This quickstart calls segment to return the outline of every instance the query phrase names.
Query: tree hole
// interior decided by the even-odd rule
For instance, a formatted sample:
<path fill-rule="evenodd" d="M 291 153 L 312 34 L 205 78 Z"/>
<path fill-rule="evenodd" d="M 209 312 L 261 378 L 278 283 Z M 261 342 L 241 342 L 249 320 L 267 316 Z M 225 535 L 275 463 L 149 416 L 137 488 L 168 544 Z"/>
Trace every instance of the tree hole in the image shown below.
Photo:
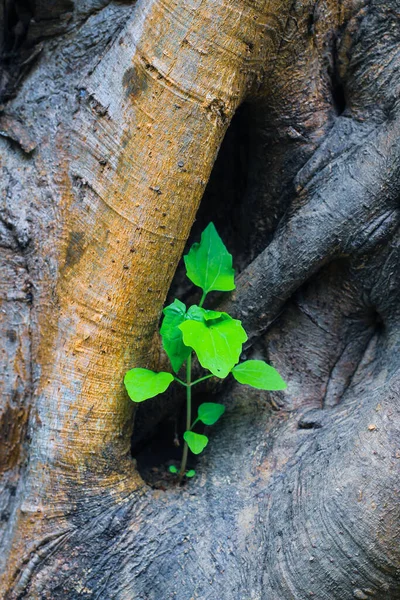
<path fill-rule="evenodd" d="M 337 116 L 343 114 L 346 108 L 346 103 L 345 92 L 343 84 L 336 79 L 338 78 L 334 78 L 332 88 L 332 94 L 333 102 Z"/>
<path fill-rule="evenodd" d="M 322 423 L 314 419 L 310 420 L 308 420 L 305 418 L 298 421 L 298 429 L 306 429 L 304 430 L 311 429 L 318 429 L 322 428 Z"/>
<path fill-rule="evenodd" d="M 156 423 L 143 435 L 140 428 L 157 409 L 157 400 L 150 400 L 139 407 L 136 422 L 138 426 L 132 438 L 132 456 L 136 460 L 138 472 L 146 483 L 155 489 L 165 490 L 178 484 L 178 476 L 169 472 L 169 466 L 173 465 L 179 469 L 181 463 L 184 445 L 183 434 L 186 428 L 186 400 L 180 396 L 178 402 L 173 398 L 169 398 L 164 395 L 162 401 L 171 403 L 171 413 Z M 202 402 L 210 401 L 209 394 L 199 392 L 192 397 L 192 423 L 196 416 L 198 407 Z M 195 469 L 199 458 L 189 451 L 186 470 Z M 206 427 L 198 422 L 193 431 L 203 434 Z M 182 483 L 186 482 L 184 478 Z"/>

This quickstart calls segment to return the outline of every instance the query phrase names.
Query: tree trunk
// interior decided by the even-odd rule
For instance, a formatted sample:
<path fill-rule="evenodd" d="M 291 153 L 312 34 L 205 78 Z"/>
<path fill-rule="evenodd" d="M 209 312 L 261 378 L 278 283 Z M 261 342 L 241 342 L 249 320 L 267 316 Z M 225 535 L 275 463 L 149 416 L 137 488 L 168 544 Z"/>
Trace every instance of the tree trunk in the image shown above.
<path fill-rule="evenodd" d="M 0 78 L 1 187 L 0 240 L 2 372 L 0 410 L 0 591 L 5 600 L 28 598 L 294 600 L 400 599 L 398 464 L 400 305 L 399 235 L 400 157 L 400 14 L 397 0 L 329 0 L 286 3 L 281 0 L 174 0 L 29 2 L 5 0 L 0 8 L 1 73 Z M 122 386 L 124 372 L 134 366 L 156 368 L 164 362 L 156 329 L 167 294 L 194 295 L 183 280 L 180 258 L 189 235 L 191 242 L 211 219 L 216 223 L 240 270 L 235 291 L 226 301 L 215 296 L 214 303 L 240 318 L 249 334 L 246 357 L 263 358 L 278 368 L 288 383 L 287 392 L 271 394 L 229 384 L 202 389 L 227 405 L 226 413 L 197 467 L 197 478 L 181 486 L 153 481 L 176 452 L 171 418 L 179 422 L 181 399 L 169 396 L 148 403 L 135 414 Z"/>

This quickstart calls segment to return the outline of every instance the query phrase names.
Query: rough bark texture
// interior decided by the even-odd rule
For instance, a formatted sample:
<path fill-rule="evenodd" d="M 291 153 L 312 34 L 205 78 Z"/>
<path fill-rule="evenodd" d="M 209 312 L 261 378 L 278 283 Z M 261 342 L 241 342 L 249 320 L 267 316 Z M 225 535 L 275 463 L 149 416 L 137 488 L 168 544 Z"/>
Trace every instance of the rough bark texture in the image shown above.
<path fill-rule="evenodd" d="M 400 145 L 400 14 L 397 0 L 283 2 L 279 0 L 141 0 L 137 2 L 5 0 L 0 8 L 1 75 L 0 92 L 1 203 L 0 208 L 1 337 L 0 424 L 0 595 L 8 600 L 25 598 L 295 600 L 400 599 L 399 510 L 400 286 L 399 249 Z M 217 223 L 241 270 L 234 295 L 220 304 L 240 317 L 249 333 L 246 357 L 264 358 L 276 366 L 289 383 L 287 392 L 271 395 L 229 385 L 213 390 L 228 409 L 197 469 L 199 477 L 181 488 L 153 489 L 142 480 L 130 455 L 134 413 L 122 387 L 123 373 L 132 366 L 156 367 L 161 360 L 156 325 L 223 138 L 223 145 L 192 231 L 192 237 L 211 219 Z M 135 421 L 134 442 L 150 446 L 157 427 L 175 407 L 173 398 L 144 406 Z M 179 267 L 171 289 L 190 295 Z"/>

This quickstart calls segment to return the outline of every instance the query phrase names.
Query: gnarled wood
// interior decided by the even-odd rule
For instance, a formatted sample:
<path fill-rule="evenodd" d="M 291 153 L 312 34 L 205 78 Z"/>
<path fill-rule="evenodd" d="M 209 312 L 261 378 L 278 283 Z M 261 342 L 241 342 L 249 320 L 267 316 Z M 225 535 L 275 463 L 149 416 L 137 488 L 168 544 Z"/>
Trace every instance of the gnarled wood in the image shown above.
<path fill-rule="evenodd" d="M 5 599 L 135 598 L 304 600 L 399 599 L 397 440 L 398 436 L 399 306 L 398 198 L 400 191 L 399 156 L 399 15 L 395 0 L 296 2 L 233 0 L 141 0 L 136 4 L 103 1 L 42 3 L 34 7 L 19 1 L 0 16 L 8 27 L 3 36 L 2 112 L 0 120 L 3 177 L 0 222 L 2 288 L 0 322 L 5 344 L 0 420 L 1 524 L 1 592 Z M 246 356 L 270 360 L 289 382 L 287 393 L 273 396 L 237 386 L 217 389 L 228 410 L 197 469 L 197 479 L 184 487 L 153 490 L 143 482 L 129 453 L 134 412 L 122 388 L 123 373 L 132 365 L 158 366 L 159 343 L 156 330 L 161 309 L 222 141 L 236 109 L 245 102 L 249 129 L 247 189 L 236 212 L 227 201 L 212 217 L 230 240 L 242 270 L 236 292 L 224 305 L 241 316 L 251 335 Z M 198 227 L 211 219 L 200 210 Z M 209 207 L 216 191 L 207 189 Z"/>

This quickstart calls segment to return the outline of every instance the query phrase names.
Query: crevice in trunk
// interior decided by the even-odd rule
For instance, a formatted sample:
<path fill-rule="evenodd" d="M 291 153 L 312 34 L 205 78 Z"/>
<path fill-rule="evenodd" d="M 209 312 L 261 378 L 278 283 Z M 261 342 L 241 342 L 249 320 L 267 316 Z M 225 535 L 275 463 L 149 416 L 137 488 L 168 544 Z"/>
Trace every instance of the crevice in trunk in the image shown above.
<path fill-rule="evenodd" d="M 329 74 L 331 83 L 331 90 L 333 106 L 335 110 L 337 117 L 343 114 L 345 110 L 347 105 L 344 85 L 339 75 L 338 56 L 337 40 L 336 40 L 333 47 L 332 56 L 332 64 L 329 70 Z"/>
<path fill-rule="evenodd" d="M 346 103 L 345 92 L 343 84 L 338 80 L 337 76 L 332 77 L 332 94 L 333 102 L 335 109 L 337 115 L 339 116 L 344 113 L 346 107 Z"/>
<path fill-rule="evenodd" d="M 185 430 L 186 410 L 186 401 L 181 397 L 172 403 L 171 412 L 160 421 L 156 421 L 145 437 L 141 438 L 135 430 L 132 439 L 132 455 L 137 463 L 137 468 L 144 481 L 153 488 L 163 490 L 177 485 L 178 481 L 177 476 L 169 473 L 168 469 L 171 464 L 179 469 L 183 451 L 183 434 Z M 192 414 L 197 414 L 197 408 L 203 402 L 210 401 L 210 394 L 204 390 L 192 393 Z M 187 470 L 196 468 L 198 458 L 189 451 Z M 195 432 L 203 434 L 206 428 L 199 422 L 194 429 Z"/>
<path fill-rule="evenodd" d="M 29 62 L 29 54 L 27 40 L 29 25 L 33 14 L 30 0 L 25 0 L 13 2 L 9 0 L 5 0 L 3 11 L 3 21 L 0 25 L 3 29 L 0 39 L 2 42 L 0 50 L 0 103 L 8 100 L 14 96 L 16 87 L 21 75 Z"/>

